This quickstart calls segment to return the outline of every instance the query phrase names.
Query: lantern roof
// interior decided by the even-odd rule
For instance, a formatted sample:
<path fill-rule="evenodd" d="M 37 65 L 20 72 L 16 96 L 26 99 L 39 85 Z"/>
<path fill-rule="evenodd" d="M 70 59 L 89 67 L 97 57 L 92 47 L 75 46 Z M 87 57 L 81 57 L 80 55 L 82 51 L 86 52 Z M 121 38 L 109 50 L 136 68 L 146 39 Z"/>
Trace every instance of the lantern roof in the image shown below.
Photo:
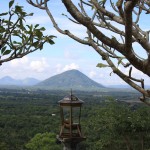
<path fill-rule="evenodd" d="M 72 94 L 72 90 L 71 93 L 71 94 L 66 96 L 61 100 L 57 103 L 60 103 L 60 105 L 73 106 L 73 105 L 80 106 L 85 102 L 79 99 L 79 98 Z"/>

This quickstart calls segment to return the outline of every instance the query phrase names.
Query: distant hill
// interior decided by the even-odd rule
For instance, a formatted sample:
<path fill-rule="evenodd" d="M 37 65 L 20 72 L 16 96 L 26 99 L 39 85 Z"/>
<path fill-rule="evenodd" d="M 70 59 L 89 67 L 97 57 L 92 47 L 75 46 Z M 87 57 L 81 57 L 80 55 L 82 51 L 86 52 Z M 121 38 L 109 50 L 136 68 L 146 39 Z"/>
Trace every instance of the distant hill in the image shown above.
<path fill-rule="evenodd" d="M 106 87 L 111 88 L 120 88 L 122 89 L 127 88 L 132 88 L 128 85 L 109 85 Z"/>
<path fill-rule="evenodd" d="M 10 85 L 25 86 L 31 86 L 35 85 L 40 82 L 40 81 L 34 78 L 28 78 L 21 80 L 17 80 L 12 78 L 8 76 L 6 76 L 0 79 L 0 84 L 1 86 L 6 85 Z"/>
<path fill-rule="evenodd" d="M 37 84 L 36 86 L 42 87 L 46 87 L 52 89 L 69 89 L 73 88 L 71 89 L 84 90 L 93 90 L 91 89 L 95 90 L 100 88 L 104 88 L 104 86 L 92 80 L 84 74 L 77 70 L 70 70 L 62 73 L 49 78 Z"/>
<path fill-rule="evenodd" d="M 123 85 L 119 84 L 121 85 L 109 85 L 105 87 L 107 88 L 120 89 L 135 89 L 130 86 L 128 85 Z M 146 90 L 147 89 L 150 89 L 150 86 L 149 85 L 145 85 Z M 139 86 L 140 86 L 140 85 L 139 84 Z"/>
<path fill-rule="evenodd" d="M 26 85 L 30 86 L 38 84 L 40 81 L 41 83 L 41 81 L 34 78 L 27 78 L 23 80 L 22 81 L 22 85 Z"/>

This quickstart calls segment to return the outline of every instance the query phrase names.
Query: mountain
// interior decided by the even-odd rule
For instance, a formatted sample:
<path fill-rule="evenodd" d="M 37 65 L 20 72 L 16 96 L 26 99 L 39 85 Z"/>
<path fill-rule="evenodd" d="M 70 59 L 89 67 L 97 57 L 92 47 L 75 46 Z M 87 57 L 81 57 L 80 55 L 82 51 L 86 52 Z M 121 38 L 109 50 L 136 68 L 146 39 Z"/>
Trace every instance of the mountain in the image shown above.
<path fill-rule="evenodd" d="M 92 80 L 88 77 L 79 71 L 77 70 L 70 70 L 62 73 L 49 78 L 37 84 L 36 86 L 48 88 L 53 89 L 69 89 L 73 88 L 71 89 L 82 90 L 90 90 L 94 89 L 93 90 L 101 88 L 104 88 L 104 86 Z"/>
<path fill-rule="evenodd" d="M 17 80 L 12 78 L 8 76 L 6 76 L 0 79 L 0 85 L 10 85 L 25 86 L 30 86 L 35 85 L 40 82 L 39 80 L 32 78 L 28 78 L 21 80 Z"/>
<path fill-rule="evenodd" d="M 0 85 L 20 85 L 21 84 L 21 80 L 16 80 L 10 77 L 10 76 L 6 76 L 0 79 Z"/>
<path fill-rule="evenodd" d="M 42 82 L 34 78 L 27 78 L 23 80 L 22 81 L 22 85 L 32 86 L 38 84 L 40 82 Z"/>

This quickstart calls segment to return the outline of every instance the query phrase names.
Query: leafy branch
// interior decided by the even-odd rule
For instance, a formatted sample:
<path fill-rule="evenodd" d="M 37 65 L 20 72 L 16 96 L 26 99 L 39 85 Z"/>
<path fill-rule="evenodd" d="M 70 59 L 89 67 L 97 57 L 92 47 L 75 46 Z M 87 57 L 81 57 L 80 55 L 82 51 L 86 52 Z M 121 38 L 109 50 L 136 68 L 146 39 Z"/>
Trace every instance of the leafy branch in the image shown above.
<path fill-rule="evenodd" d="M 25 21 L 26 17 L 31 16 L 33 16 L 33 13 L 28 13 L 24 11 L 22 6 L 16 5 L 14 7 L 14 0 L 11 0 L 9 3 L 9 11 L 4 13 L 1 13 L 0 16 L 0 65 L 2 65 L 2 63 L 7 62 L 14 59 L 19 58 L 20 58 L 39 49 L 42 50 L 45 43 L 54 44 L 53 38 L 56 36 L 50 35 L 44 35 L 45 28 L 44 27 L 40 27 L 39 24 L 33 25 L 27 25 Z M 14 20 L 15 17 L 15 22 Z"/>

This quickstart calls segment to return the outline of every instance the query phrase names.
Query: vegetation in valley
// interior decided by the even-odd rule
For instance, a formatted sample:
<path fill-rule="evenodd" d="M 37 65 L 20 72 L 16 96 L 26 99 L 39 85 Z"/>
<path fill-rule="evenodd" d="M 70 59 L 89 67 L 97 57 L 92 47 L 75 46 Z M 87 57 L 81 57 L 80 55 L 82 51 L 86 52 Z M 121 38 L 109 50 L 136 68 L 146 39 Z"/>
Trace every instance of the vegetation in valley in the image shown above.
<path fill-rule="evenodd" d="M 74 91 L 75 95 L 81 99 L 85 101 L 82 113 L 82 128 L 84 133 L 87 138 L 86 141 L 79 144 L 79 149 L 88 150 L 109 150 L 113 148 L 115 150 L 125 149 L 146 150 L 150 147 L 149 141 L 150 139 L 150 118 L 149 116 L 150 112 L 149 107 L 142 104 L 132 102 L 136 100 L 138 93 L 128 93 L 128 97 L 126 99 L 128 103 L 121 101 L 121 96 L 125 101 L 126 92 L 120 92 L 119 96 L 114 92 L 110 93 L 102 92 L 98 96 L 98 92 L 92 93 L 94 92 L 84 92 Z M 59 91 L 37 90 L 17 89 L 19 90 L 11 89 L 0 89 L 0 149 L 7 150 L 18 150 L 23 149 L 36 150 L 36 147 L 44 147 L 39 149 L 49 150 L 50 149 L 49 145 L 53 145 L 53 149 L 56 150 L 62 149 L 61 145 L 57 145 L 55 141 L 55 136 L 59 133 L 60 121 L 58 101 L 70 92 Z M 129 99 L 133 101 L 129 103 Z M 114 98 L 110 97 L 112 94 Z M 54 116 L 51 114 L 57 114 Z"/>

